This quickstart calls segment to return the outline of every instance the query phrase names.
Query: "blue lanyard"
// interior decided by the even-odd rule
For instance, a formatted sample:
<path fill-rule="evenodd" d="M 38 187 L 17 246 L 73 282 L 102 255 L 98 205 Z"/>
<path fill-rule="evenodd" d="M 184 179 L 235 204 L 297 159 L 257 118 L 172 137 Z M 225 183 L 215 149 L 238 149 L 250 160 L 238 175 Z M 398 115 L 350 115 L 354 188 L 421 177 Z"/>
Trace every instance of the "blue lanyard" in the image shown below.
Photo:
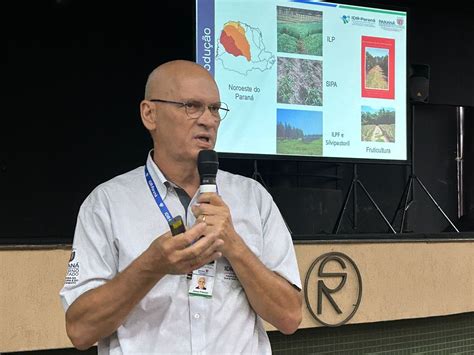
<path fill-rule="evenodd" d="M 154 197 L 156 203 L 160 209 L 161 212 L 168 222 L 171 222 L 173 218 L 171 214 L 159 193 L 153 180 L 148 170 L 146 164 L 145 167 L 145 177 L 147 181 L 147 184 L 153 197 Z"/>

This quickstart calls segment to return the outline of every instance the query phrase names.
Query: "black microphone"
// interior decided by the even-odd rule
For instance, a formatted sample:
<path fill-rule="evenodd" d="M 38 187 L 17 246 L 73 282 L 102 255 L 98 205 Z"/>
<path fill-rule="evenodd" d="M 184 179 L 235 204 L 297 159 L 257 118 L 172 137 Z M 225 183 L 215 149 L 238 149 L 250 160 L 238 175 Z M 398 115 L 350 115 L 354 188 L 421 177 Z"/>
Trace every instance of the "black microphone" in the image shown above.
<path fill-rule="evenodd" d="M 216 177 L 219 165 L 217 153 L 213 150 L 201 150 L 198 155 L 197 164 L 200 177 L 200 193 L 209 192 L 217 192 L 216 181 Z"/>

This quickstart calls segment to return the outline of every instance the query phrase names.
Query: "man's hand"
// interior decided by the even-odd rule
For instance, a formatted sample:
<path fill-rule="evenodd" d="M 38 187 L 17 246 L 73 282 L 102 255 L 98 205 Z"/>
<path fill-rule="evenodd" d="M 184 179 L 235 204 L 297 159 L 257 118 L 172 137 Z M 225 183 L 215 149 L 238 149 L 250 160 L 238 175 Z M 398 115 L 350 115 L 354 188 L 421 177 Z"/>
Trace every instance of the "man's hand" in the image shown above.
<path fill-rule="evenodd" d="M 145 254 L 148 256 L 147 261 L 149 271 L 161 274 L 186 274 L 222 256 L 221 252 L 218 251 L 224 242 L 219 238 L 217 233 L 213 232 L 205 234 L 207 225 L 204 223 L 198 223 L 183 233 L 173 236 L 168 232 L 155 239 L 151 244 Z M 206 236 L 201 238 L 204 234 Z"/>
<path fill-rule="evenodd" d="M 209 233 L 201 238 L 205 233 L 206 223 L 199 223 L 183 233 L 172 237 L 170 231 L 155 239 L 143 253 L 113 279 L 103 285 L 82 294 L 69 308 L 66 314 L 66 326 L 68 335 L 76 348 L 83 350 L 87 349 L 100 339 L 113 333 L 124 321 L 133 308 L 150 290 L 162 278 L 168 274 L 185 274 L 211 261 L 221 257 L 221 253 L 217 251 L 223 243 L 215 233 Z"/>
<path fill-rule="evenodd" d="M 198 204 L 193 206 L 192 207 L 192 211 L 196 218 L 197 222 L 204 222 L 207 226 L 205 233 L 212 236 L 216 235 L 222 242 L 219 249 L 225 257 L 229 258 L 232 253 L 237 251 L 237 245 L 244 242 L 236 232 L 234 228 L 231 214 L 228 207 L 219 195 L 215 193 L 203 193 L 198 198 Z"/>
<path fill-rule="evenodd" d="M 192 210 L 198 222 L 205 222 L 207 226 L 205 233 L 211 236 L 216 236 L 224 242 L 218 250 L 228 259 L 244 289 L 250 304 L 257 314 L 281 331 L 286 334 L 292 334 L 298 327 L 302 318 L 301 308 L 302 304 L 301 295 L 286 279 L 267 268 L 247 246 L 242 238 L 237 233 L 234 228 L 229 208 L 216 193 L 204 193 L 198 197 L 198 205 L 193 206 Z"/>

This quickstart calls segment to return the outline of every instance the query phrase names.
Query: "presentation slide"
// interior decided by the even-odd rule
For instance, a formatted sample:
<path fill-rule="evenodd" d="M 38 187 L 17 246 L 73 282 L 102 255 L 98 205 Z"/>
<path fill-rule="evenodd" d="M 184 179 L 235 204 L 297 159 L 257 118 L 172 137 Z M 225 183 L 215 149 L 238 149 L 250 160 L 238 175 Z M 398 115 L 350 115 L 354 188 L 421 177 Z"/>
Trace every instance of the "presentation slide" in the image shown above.
<path fill-rule="evenodd" d="M 231 111 L 221 123 L 216 148 L 217 152 L 307 157 L 391 160 L 407 160 L 406 25 L 406 12 L 323 2 L 302 1 L 248 0 L 196 0 L 196 62 L 205 67 L 214 77 L 220 89 L 221 101 L 226 103 Z"/>

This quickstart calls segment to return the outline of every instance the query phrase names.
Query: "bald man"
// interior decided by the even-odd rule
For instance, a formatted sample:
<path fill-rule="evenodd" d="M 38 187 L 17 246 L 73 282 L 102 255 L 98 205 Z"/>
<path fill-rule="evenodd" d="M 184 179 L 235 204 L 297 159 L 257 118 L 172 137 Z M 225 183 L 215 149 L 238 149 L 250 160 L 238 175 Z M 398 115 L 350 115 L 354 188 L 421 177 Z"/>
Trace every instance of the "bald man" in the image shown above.
<path fill-rule="evenodd" d="M 220 100 L 217 84 L 203 67 L 189 61 L 173 61 L 161 65 L 150 74 L 146 84 L 145 97 L 140 106 L 142 122 L 153 138 L 153 149 L 149 152 L 145 165 L 98 186 L 86 199 L 80 209 L 65 284 L 60 294 L 66 313 L 67 334 L 77 349 L 86 349 L 98 342 L 99 354 L 162 353 L 198 353 L 203 354 L 246 353 L 271 353 L 270 344 L 261 319 L 268 322 L 285 334 L 294 333 L 301 321 L 301 284 L 291 238 L 278 209 L 265 189 L 256 181 L 219 170 L 217 176 L 218 193 L 199 193 L 200 180 L 196 163 L 199 150 L 214 148 L 219 126 L 228 109 Z M 183 216 L 187 231 L 172 237 L 167 219 L 178 215 Z M 206 291 L 196 294 L 194 281 L 204 275 L 208 281 Z"/>

